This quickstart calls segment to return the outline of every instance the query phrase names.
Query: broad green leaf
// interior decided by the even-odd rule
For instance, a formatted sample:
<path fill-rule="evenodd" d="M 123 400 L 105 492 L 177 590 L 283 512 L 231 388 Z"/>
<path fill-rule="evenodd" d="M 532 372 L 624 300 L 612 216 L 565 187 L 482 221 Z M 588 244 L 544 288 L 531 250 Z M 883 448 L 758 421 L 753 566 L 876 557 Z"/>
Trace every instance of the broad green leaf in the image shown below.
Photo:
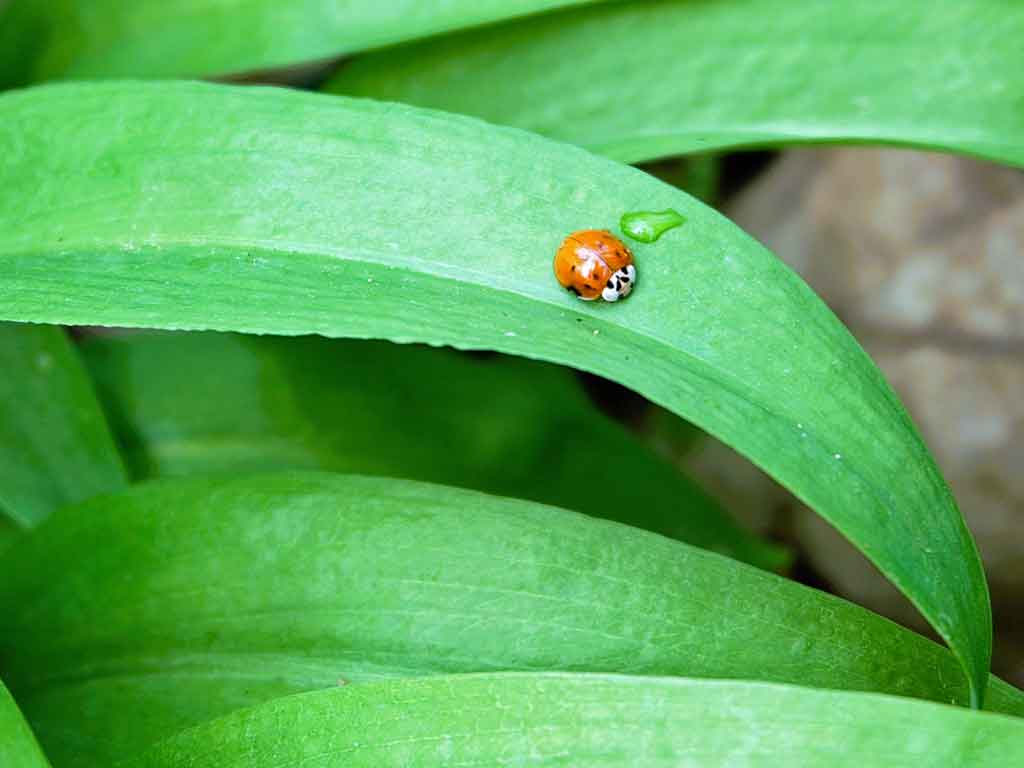
<path fill-rule="evenodd" d="M 0 680 L 0 765 L 4 768 L 48 768 L 49 764 L 40 749 L 29 727 L 4 684 Z"/>
<path fill-rule="evenodd" d="M 950 702 L 967 702 L 968 688 L 950 652 L 859 607 L 743 564 L 651 533 L 551 507 L 410 481 L 310 473 L 286 473 L 234 479 L 188 478 L 142 486 L 59 513 L 0 562 L 11 578 L 0 584 L 0 672 L 5 674 L 52 759 L 60 766 L 107 765 L 187 726 L 284 694 L 389 677 L 508 670 L 564 670 L 767 680 L 823 687 L 886 692 Z M 997 710 L 1024 715 L 1024 694 L 994 679 L 987 704 Z"/>
<path fill-rule="evenodd" d="M 0 1 L 0 85 L 18 85 L 49 78 L 150 77 L 207 76 L 291 65 L 448 31 L 594 0 L 386 0 L 289 0 L 159 0 L 19 0 L 5 10 Z"/>
<path fill-rule="evenodd" d="M 22 527 L 34 526 L 57 507 L 122 487 L 126 483 L 123 466 L 90 382 L 77 355 L 62 329 L 40 325 L 0 323 L 0 512 Z M 4 281 L 0 277 L 0 306 L 9 298 Z M 0 531 L 0 540 L 7 539 L 6 532 Z"/>
<path fill-rule="evenodd" d="M 694 199 L 636 170 L 524 132 L 409 107 L 270 89 L 183 83 L 110 83 L 44 87 L 0 96 L 0 146 L 6 149 L 0 172 L 0 319 L 376 338 L 501 351 L 569 365 L 615 380 L 700 426 L 751 458 L 844 533 L 918 606 L 965 666 L 980 702 L 990 660 L 991 618 L 985 579 L 973 540 L 942 477 L 901 405 L 872 362 L 837 319 L 796 275 L 733 224 Z M 688 222 L 653 244 L 636 247 L 640 284 L 627 301 L 612 304 L 580 302 L 559 286 L 552 275 L 552 255 L 567 233 L 584 227 L 613 227 L 624 211 L 677 209 Z M 595 482 L 615 479 L 603 457 L 595 457 Z"/>
<path fill-rule="evenodd" d="M 293 696 L 245 710 L 171 738 L 126 765 L 130 768 L 289 768 L 295 766 L 498 766 L 715 767 L 796 766 L 837 768 L 945 766 L 1002 768 L 1024 762 L 1024 720 L 878 695 L 841 693 L 759 683 L 573 674 L 491 674 L 386 682 Z"/>
<path fill-rule="evenodd" d="M 1024 165 L 1024 4 L 1014 0 L 834 0 L 812 3 L 783 0 L 649 0 L 589 7 L 374 53 L 345 65 L 329 87 L 333 91 L 434 107 L 532 130 L 626 161 L 739 146 L 838 141 L 900 144 L 968 153 L 1014 165 Z"/>
<path fill-rule="evenodd" d="M 292 338 L 197 334 L 148 334 L 91 340 L 83 349 L 103 403 L 136 477 L 301 468 L 384 475 L 437 482 L 539 501 L 646 528 L 768 568 L 778 568 L 787 561 L 783 552 L 742 531 L 710 497 L 591 405 L 571 374 L 563 368 L 513 358 L 473 359 L 450 350 L 306 337 Z M 595 483 L 595 463 L 579 459 L 590 454 L 614 467 L 614 478 Z"/>

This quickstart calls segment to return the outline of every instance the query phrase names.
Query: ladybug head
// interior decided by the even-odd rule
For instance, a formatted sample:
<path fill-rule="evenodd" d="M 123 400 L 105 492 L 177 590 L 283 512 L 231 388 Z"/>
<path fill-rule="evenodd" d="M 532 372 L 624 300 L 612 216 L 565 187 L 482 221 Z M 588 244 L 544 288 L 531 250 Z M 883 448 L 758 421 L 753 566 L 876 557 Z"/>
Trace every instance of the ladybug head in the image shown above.
<path fill-rule="evenodd" d="M 601 295 L 604 300 L 610 302 L 616 301 L 629 295 L 632 290 L 636 280 L 636 271 L 634 265 L 629 264 L 614 272 L 608 280 L 603 290 Z"/>

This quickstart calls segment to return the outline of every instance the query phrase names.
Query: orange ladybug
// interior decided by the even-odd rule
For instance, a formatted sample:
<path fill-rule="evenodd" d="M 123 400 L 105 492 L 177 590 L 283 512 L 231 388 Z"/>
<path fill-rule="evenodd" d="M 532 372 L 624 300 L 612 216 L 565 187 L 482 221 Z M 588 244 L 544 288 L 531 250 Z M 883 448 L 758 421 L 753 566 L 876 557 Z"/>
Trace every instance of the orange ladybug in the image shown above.
<path fill-rule="evenodd" d="M 606 230 L 582 230 L 571 233 L 559 247 L 554 260 L 554 272 L 559 283 L 581 299 L 588 301 L 600 298 L 612 302 L 629 295 L 636 281 L 636 272 L 633 255 L 627 246 Z"/>

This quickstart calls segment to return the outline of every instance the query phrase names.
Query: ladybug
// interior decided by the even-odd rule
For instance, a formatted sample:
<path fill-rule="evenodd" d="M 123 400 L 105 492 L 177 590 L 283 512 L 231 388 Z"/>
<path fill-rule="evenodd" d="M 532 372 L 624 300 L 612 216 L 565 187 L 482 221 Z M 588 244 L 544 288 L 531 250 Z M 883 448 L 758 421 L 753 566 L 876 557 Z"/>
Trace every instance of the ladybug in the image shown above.
<path fill-rule="evenodd" d="M 599 298 L 612 302 L 629 295 L 636 281 L 636 272 L 633 255 L 627 246 L 606 230 L 582 230 L 571 233 L 559 247 L 554 260 L 554 272 L 559 283 L 581 299 L 589 301 Z"/>

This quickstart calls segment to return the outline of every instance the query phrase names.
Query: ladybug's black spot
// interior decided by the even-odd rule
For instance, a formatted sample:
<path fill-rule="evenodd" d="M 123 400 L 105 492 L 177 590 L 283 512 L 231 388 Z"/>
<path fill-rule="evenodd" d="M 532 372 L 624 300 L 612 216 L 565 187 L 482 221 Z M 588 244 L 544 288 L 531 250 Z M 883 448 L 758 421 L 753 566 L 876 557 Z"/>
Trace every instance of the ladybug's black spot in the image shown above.
<path fill-rule="evenodd" d="M 572 265 L 571 267 L 571 271 L 575 272 L 576 270 L 576 265 Z"/>

